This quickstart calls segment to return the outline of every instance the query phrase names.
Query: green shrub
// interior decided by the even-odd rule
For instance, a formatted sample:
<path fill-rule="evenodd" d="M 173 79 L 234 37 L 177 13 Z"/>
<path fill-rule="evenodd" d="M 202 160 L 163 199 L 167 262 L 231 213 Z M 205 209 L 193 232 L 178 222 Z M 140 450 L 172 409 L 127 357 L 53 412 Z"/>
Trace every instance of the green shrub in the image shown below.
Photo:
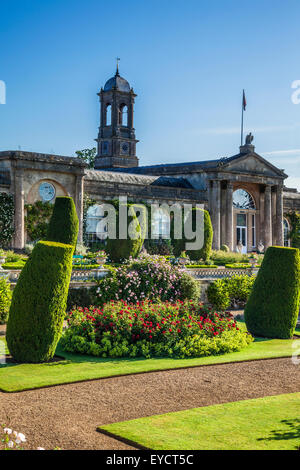
<path fill-rule="evenodd" d="M 132 237 L 129 236 L 125 239 L 119 239 L 119 213 L 120 207 L 116 207 L 116 238 L 114 239 L 108 237 L 105 250 L 112 262 L 118 263 L 124 260 L 127 260 L 131 257 L 136 258 L 140 252 L 144 243 L 146 226 L 146 215 L 145 208 L 136 204 L 127 204 L 126 206 L 128 214 L 127 220 L 128 228 L 131 227 Z M 140 215 L 141 223 L 139 223 L 139 219 L 135 214 L 133 207 L 136 211 L 140 210 Z"/>
<path fill-rule="evenodd" d="M 95 304 L 95 299 L 94 294 L 92 289 L 86 287 L 83 287 L 79 288 L 70 288 L 68 293 L 67 306 L 67 311 L 69 311 L 77 306 L 78 307 L 88 307 Z"/>
<path fill-rule="evenodd" d="M 300 291 L 300 254 L 299 249 L 292 248 L 270 247 L 266 253 L 261 267 L 259 271 L 250 296 L 245 309 L 245 319 L 248 330 L 255 335 L 264 337 L 288 339 L 292 337 L 295 329 L 299 311 Z"/>
<path fill-rule="evenodd" d="M 68 290 L 71 275 L 73 246 L 59 243 L 45 241 L 37 243 L 30 258 L 21 272 L 18 283 L 14 289 L 7 327 L 7 344 L 10 352 L 16 361 L 37 363 L 50 360 L 54 355 L 57 343 L 61 335 L 66 306 Z"/>
<path fill-rule="evenodd" d="M 238 306 L 243 307 L 248 299 L 254 283 L 255 277 L 246 275 L 235 275 L 230 278 L 219 279 L 210 284 L 207 290 L 207 297 L 209 302 L 215 309 L 220 310 L 225 310 L 230 307 L 234 308 L 234 307 Z"/>
<path fill-rule="evenodd" d="M 23 269 L 24 265 L 25 267 L 25 262 L 23 261 L 19 261 L 17 262 L 9 263 L 7 262 L 2 265 L 2 268 L 5 270 L 18 270 Z"/>
<path fill-rule="evenodd" d="M 212 306 L 218 310 L 225 310 L 229 307 L 230 303 L 230 299 L 229 294 L 226 283 L 225 283 L 223 279 L 218 279 L 209 285 L 206 292 L 207 298 L 209 302 Z"/>
<path fill-rule="evenodd" d="M 49 223 L 47 240 L 61 243 L 71 245 L 76 247 L 77 240 L 79 227 L 79 223 L 74 202 L 71 197 L 57 197 L 54 204 L 53 213 Z"/>
<path fill-rule="evenodd" d="M 213 234 L 213 230 L 210 216 L 208 211 L 197 208 L 192 208 L 191 215 L 185 223 L 192 223 L 192 229 L 195 233 L 196 229 L 197 215 L 197 211 L 200 211 L 204 213 L 204 241 L 203 245 L 201 249 L 193 250 L 186 250 L 186 243 L 191 243 L 195 240 L 189 240 L 185 239 L 184 234 L 184 223 L 183 225 L 183 238 L 179 240 L 173 239 L 174 249 L 174 255 L 179 256 L 182 251 L 186 251 L 187 256 L 192 260 L 202 260 L 206 261 L 210 258 L 212 246 Z M 171 233 L 174 234 L 174 228 L 172 225 L 171 229 Z"/>
<path fill-rule="evenodd" d="M 222 354 L 234 351 L 238 351 L 251 343 L 254 339 L 248 334 L 240 330 L 231 315 L 219 315 L 201 304 L 192 302 L 160 303 L 142 302 L 137 305 L 129 305 L 124 302 L 112 302 L 107 304 L 100 310 L 94 308 L 86 309 L 80 308 L 69 313 L 68 318 L 69 327 L 65 332 L 61 340 L 60 344 L 63 349 L 74 353 L 88 354 L 100 357 L 169 357 L 196 357 Z"/>
<path fill-rule="evenodd" d="M 219 250 L 217 251 L 213 250 L 211 254 L 211 259 L 216 265 L 223 266 L 227 264 L 240 263 L 248 263 L 249 259 L 248 255 L 239 253 L 229 252 L 228 253 L 224 251 Z"/>
<path fill-rule="evenodd" d="M 224 244 L 220 247 L 220 250 L 226 252 L 230 252 L 230 250 L 228 246 Z"/>
<path fill-rule="evenodd" d="M 226 263 L 225 268 L 230 269 L 250 269 L 251 267 L 252 266 L 248 263 L 234 263 L 232 264 L 227 264 Z"/>
<path fill-rule="evenodd" d="M 215 265 L 206 265 L 192 264 L 189 264 L 185 265 L 185 268 L 190 269 L 200 269 L 198 268 L 209 269 L 211 268 L 214 269 L 219 267 Z"/>
<path fill-rule="evenodd" d="M 0 324 L 5 324 L 8 318 L 8 315 L 11 302 L 12 292 L 11 294 L 10 284 L 5 280 L 7 279 L 0 278 Z"/>

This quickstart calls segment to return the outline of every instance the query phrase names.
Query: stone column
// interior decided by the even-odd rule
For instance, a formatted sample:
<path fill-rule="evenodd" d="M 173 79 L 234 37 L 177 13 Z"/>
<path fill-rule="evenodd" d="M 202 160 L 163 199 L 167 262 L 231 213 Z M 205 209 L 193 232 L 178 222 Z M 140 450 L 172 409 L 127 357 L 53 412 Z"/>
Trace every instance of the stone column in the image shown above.
<path fill-rule="evenodd" d="M 283 222 L 283 189 L 282 185 L 278 185 L 277 187 L 276 196 L 276 229 L 275 227 L 276 233 L 276 242 L 277 246 L 284 246 Z"/>
<path fill-rule="evenodd" d="M 218 250 L 220 249 L 220 220 L 221 198 L 221 188 L 220 181 L 214 179 L 213 184 L 211 192 L 211 216 L 213 228 L 213 249 Z"/>
<path fill-rule="evenodd" d="M 24 233 L 25 229 L 24 222 L 24 196 L 23 179 L 24 173 L 23 175 L 23 170 L 19 170 L 15 169 L 14 186 L 14 202 L 15 206 L 14 227 L 15 232 L 14 237 L 14 248 L 20 250 L 24 248 L 24 238 L 25 234 Z"/>
<path fill-rule="evenodd" d="M 227 217 L 226 226 L 226 243 L 230 250 L 231 251 L 233 251 L 233 228 L 234 230 L 233 223 L 233 187 L 232 183 L 228 182 L 227 186 L 226 195 L 226 213 Z"/>
<path fill-rule="evenodd" d="M 264 234 L 265 246 L 265 250 L 272 245 L 272 214 L 271 193 L 271 186 L 267 185 L 265 189 L 265 201 L 264 228 L 263 226 Z"/>
<path fill-rule="evenodd" d="M 79 225 L 78 242 L 81 243 L 83 242 L 83 206 L 84 184 L 84 175 L 80 174 L 81 175 L 76 175 L 75 190 L 75 204 L 79 221 Z"/>

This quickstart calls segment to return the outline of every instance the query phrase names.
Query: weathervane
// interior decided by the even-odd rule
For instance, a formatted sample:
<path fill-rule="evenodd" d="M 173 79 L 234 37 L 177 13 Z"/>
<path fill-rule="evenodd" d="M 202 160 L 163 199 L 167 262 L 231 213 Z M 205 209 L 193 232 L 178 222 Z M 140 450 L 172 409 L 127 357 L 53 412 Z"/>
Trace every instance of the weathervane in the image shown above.
<path fill-rule="evenodd" d="M 119 61 L 121 60 L 118 56 L 116 59 L 117 64 L 116 69 L 116 75 L 119 75 Z"/>

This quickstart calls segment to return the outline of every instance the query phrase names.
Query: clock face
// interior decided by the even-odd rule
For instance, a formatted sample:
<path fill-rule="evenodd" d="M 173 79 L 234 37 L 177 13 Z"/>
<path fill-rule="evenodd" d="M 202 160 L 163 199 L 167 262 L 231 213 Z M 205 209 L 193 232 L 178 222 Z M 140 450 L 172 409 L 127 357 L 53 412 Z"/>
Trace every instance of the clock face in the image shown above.
<path fill-rule="evenodd" d="M 52 184 L 47 182 L 44 182 L 40 184 L 39 189 L 39 193 L 42 200 L 42 201 L 47 202 L 49 202 L 53 200 L 55 196 L 55 188 Z"/>
<path fill-rule="evenodd" d="M 121 153 L 125 155 L 128 155 L 129 151 L 129 144 L 127 142 L 123 142 L 121 145 Z"/>

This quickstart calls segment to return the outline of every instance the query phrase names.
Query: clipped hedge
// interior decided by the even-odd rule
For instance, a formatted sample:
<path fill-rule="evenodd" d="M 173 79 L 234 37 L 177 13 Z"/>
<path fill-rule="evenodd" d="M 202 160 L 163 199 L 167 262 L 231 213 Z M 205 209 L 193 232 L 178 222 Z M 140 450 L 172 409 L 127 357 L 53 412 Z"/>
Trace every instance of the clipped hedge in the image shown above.
<path fill-rule="evenodd" d="M 208 211 L 198 208 L 193 208 L 191 212 L 191 221 L 187 220 L 185 223 L 189 223 L 192 222 L 192 230 L 196 231 L 197 211 L 200 211 L 204 213 L 204 243 L 201 249 L 195 250 L 186 250 L 186 243 L 191 243 L 195 240 L 188 240 L 184 237 L 184 222 L 183 225 L 183 235 L 182 239 L 178 240 L 174 239 L 173 243 L 174 245 L 174 254 L 179 257 L 182 251 L 186 251 L 187 256 L 192 260 L 202 260 L 206 261 L 210 258 L 212 247 L 213 233 L 213 229 L 210 216 Z M 172 226 L 172 235 L 175 229 Z"/>
<path fill-rule="evenodd" d="M 106 253 L 109 255 L 111 262 L 117 263 L 130 258 L 136 258 L 141 250 L 145 239 L 146 219 L 146 212 L 144 206 L 134 204 L 126 204 L 127 212 L 127 228 L 131 227 L 134 237 L 130 238 L 129 236 L 125 239 L 119 239 L 119 217 L 120 205 L 116 209 L 116 238 L 114 239 L 108 237 L 105 249 Z M 135 213 L 134 209 L 140 212 L 139 216 L 141 223 Z"/>
<path fill-rule="evenodd" d="M 57 197 L 54 205 L 52 217 L 51 217 L 48 230 L 47 240 L 61 243 L 71 245 L 75 247 L 77 242 L 78 233 L 79 227 L 79 222 L 74 202 L 71 197 Z"/>
<path fill-rule="evenodd" d="M 11 291 L 9 282 L 6 281 L 6 279 L 0 278 L 0 324 L 4 324 L 7 320 L 11 301 L 12 293 Z"/>
<path fill-rule="evenodd" d="M 255 278 L 254 276 L 244 275 L 235 275 L 230 278 L 219 279 L 210 284 L 207 290 L 207 297 L 209 302 L 212 306 L 218 310 L 225 310 L 230 307 L 234 308 L 238 306 L 243 307 L 247 301 L 250 295 L 251 290 L 252 290 Z"/>
<path fill-rule="evenodd" d="M 6 338 L 8 347 L 11 354 L 17 362 L 23 362 L 36 363 L 48 361 L 53 357 L 57 344 L 62 332 L 63 321 L 65 316 L 68 291 L 72 268 L 73 246 L 54 242 L 40 241 L 35 247 L 30 258 L 21 272 L 18 282 L 14 290 L 9 315 Z"/>
<path fill-rule="evenodd" d="M 244 315 L 246 323 L 248 329 L 253 335 L 265 337 L 287 339 L 293 336 L 297 321 L 299 311 L 300 293 L 300 254 L 299 249 L 278 247 L 270 247 L 267 251 L 253 287 L 251 294 L 246 306 Z"/>

